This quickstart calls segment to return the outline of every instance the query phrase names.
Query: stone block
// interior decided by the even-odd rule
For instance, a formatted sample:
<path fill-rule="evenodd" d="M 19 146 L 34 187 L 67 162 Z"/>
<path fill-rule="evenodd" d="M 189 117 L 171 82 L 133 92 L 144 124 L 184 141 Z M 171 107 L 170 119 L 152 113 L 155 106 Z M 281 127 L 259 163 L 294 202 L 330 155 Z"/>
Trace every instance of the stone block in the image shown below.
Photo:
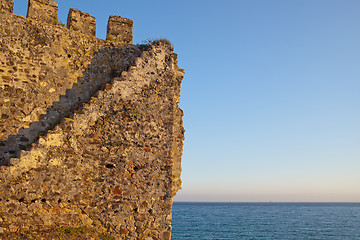
<path fill-rule="evenodd" d="M 132 30 L 133 26 L 133 21 L 129 19 L 121 17 L 122 16 L 110 16 L 108 21 L 107 30 L 107 38 L 105 39 L 112 41 L 132 44 L 133 38 Z"/>
<path fill-rule="evenodd" d="M 40 21 L 46 22 L 50 24 L 57 25 L 58 21 L 58 5 L 56 1 L 52 0 L 29 0 L 28 5 L 27 17 L 33 19 Z"/>
<path fill-rule="evenodd" d="M 87 13 L 79 10 L 77 9 L 70 8 L 67 20 L 67 28 L 76 31 L 80 32 L 84 34 L 96 37 L 96 22 L 95 17 L 94 17 Z"/>
<path fill-rule="evenodd" d="M 0 11 L 12 13 L 13 12 L 14 0 L 0 0 Z"/>

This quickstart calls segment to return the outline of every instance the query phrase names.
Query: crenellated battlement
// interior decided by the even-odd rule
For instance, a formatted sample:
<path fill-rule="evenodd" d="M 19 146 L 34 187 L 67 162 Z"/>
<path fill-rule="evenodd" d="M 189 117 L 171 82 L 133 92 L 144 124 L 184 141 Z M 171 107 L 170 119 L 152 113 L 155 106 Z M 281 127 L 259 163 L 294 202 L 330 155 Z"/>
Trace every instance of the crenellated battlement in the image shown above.
<path fill-rule="evenodd" d="M 58 5 L 56 1 L 52 0 L 29 0 L 28 3 L 27 18 L 30 18 L 35 20 L 42 21 L 47 23 L 56 25 L 57 24 L 58 16 Z"/>
<path fill-rule="evenodd" d="M 58 20 L 58 3 L 53 0 L 29 0 L 28 3 L 27 18 L 47 23 L 53 25 L 59 25 Z M 118 16 L 109 16 L 107 28 L 107 35 L 106 40 L 116 42 L 128 44 L 132 44 L 133 35 L 132 35 L 133 21 L 129 19 Z M 96 35 L 96 19 L 88 13 L 70 7 L 67 20 L 66 28 L 83 34 L 95 37 Z M 14 0 L 1 0 L 0 11 L 4 12 L 13 13 Z"/>
<path fill-rule="evenodd" d="M 133 21 L 129 19 L 124 18 L 120 16 L 110 16 L 108 21 L 107 30 L 107 40 L 118 42 L 128 43 L 132 43 L 133 37 L 132 31 L 133 25 Z"/>
<path fill-rule="evenodd" d="M 68 15 L 67 22 L 67 28 L 71 30 L 80 32 L 84 34 L 96 37 L 96 22 L 95 17 L 94 17 L 87 13 L 79 10 L 77 9 L 70 8 Z"/>

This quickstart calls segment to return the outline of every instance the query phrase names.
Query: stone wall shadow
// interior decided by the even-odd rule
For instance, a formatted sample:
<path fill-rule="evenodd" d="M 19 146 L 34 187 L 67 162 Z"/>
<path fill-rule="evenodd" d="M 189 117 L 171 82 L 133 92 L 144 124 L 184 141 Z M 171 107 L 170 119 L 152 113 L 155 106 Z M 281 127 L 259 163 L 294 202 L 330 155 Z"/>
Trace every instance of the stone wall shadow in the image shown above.
<path fill-rule="evenodd" d="M 0 166 L 11 166 L 10 158 L 19 158 L 22 150 L 29 151 L 34 143 L 39 139 L 39 136 L 45 135 L 48 131 L 54 129 L 61 121 L 65 117 L 71 117 L 75 110 L 82 106 L 83 103 L 88 102 L 93 95 L 98 91 L 103 89 L 114 77 L 119 77 L 123 71 L 127 71 L 130 66 L 135 65 L 136 58 L 140 56 L 142 52 L 146 48 L 133 45 L 127 45 L 121 48 L 113 48 L 109 47 L 100 49 L 95 53 L 89 65 L 83 71 L 83 77 L 79 77 L 73 85 L 71 89 L 67 89 L 65 94 L 60 96 L 58 101 L 53 102 L 51 107 L 47 109 L 46 114 L 41 114 L 38 121 L 31 122 L 28 128 L 23 128 L 19 129 L 18 133 L 14 135 L 9 135 L 7 141 L 0 141 Z"/>

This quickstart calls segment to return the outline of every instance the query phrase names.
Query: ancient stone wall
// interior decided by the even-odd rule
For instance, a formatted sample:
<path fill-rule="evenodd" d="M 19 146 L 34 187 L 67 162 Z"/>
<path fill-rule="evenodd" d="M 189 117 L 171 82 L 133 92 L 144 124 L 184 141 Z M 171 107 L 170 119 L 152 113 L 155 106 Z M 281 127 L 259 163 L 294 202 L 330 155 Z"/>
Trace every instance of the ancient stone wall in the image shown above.
<path fill-rule="evenodd" d="M 58 5 L 56 1 L 52 0 L 29 0 L 28 2 L 28 6 L 27 17 L 33 19 L 40 21 L 46 22 L 47 23 L 56 25 L 58 21 Z"/>
<path fill-rule="evenodd" d="M 42 19 L 33 20 L 8 13 L 4 10 L 0 17 L 0 124 L 0 239 L 36 239 L 40 237 L 47 239 L 93 239 L 170 239 L 172 198 L 180 188 L 181 158 L 184 131 L 182 125 L 182 110 L 178 107 L 181 82 L 184 71 L 178 68 L 172 45 L 159 41 L 149 46 L 137 46 L 124 44 L 129 38 L 120 32 L 112 34 L 117 37 L 116 42 L 96 39 L 92 31 L 86 32 L 84 27 L 96 23 L 94 18 L 78 10 L 71 9 L 69 14 L 68 29 L 57 26 Z M 37 4 L 49 1 L 36 0 Z"/>
<path fill-rule="evenodd" d="M 5 12 L 12 13 L 13 11 L 14 1 L 12 0 L 0 0 L 0 11 Z"/>
<path fill-rule="evenodd" d="M 75 31 L 76 29 L 70 27 L 70 31 L 64 28 L 38 22 L 11 14 L 0 14 L 0 26 L 8 26 L 0 28 L 0 89 L 0 136 L 0 164 L 5 164 L 9 158 L 15 156 L 18 149 L 25 149 L 33 141 L 33 137 L 50 128 L 69 110 L 79 102 L 87 99 L 102 85 L 118 75 L 130 65 L 134 63 L 135 57 L 139 56 L 141 51 L 134 46 L 124 47 L 119 43 L 101 40 Z M 69 17 L 68 26 L 73 26 L 72 21 L 75 17 Z M 68 16 L 72 16 L 73 9 L 71 9 Z M 80 25 L 81 19 L 77 19 L 77 24 Z"/>
<path fill-rule="evenodd" d="M 70 8 L 67 21 L 67 28 L 72 30 L 86 34 L 92 36 L 96 37 L 96 22 L 94 17 L 89 14 L 84 12 L 77 9 Z"/>
<path fill-rule="evenodd" d="M 107 40 L 115 41 L 117 42 L 128 43 L 132 44 L 133 42 L 133 37 L 132 31 L 133 25 L 133 21 L 129 19 L 121 17 L 122 16 L 110 16 L 108 21 L 107 30 Z"/>

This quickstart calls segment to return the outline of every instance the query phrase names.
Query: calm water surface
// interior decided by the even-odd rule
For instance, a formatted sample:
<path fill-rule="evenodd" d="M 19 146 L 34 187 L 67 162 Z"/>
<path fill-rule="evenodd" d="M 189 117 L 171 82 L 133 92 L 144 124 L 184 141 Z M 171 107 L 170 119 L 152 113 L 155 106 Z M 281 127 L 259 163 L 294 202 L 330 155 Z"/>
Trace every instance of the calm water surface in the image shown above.
<path fill-rule="evenodd" d="M 173 204 L 172 235 L 172 240 L 193 239 L 262 239 L 273 240 L 287 239 L 342 240 L 353 240 L 360 239 L 360 203 L 182 203 L 176 202 Z"/>

